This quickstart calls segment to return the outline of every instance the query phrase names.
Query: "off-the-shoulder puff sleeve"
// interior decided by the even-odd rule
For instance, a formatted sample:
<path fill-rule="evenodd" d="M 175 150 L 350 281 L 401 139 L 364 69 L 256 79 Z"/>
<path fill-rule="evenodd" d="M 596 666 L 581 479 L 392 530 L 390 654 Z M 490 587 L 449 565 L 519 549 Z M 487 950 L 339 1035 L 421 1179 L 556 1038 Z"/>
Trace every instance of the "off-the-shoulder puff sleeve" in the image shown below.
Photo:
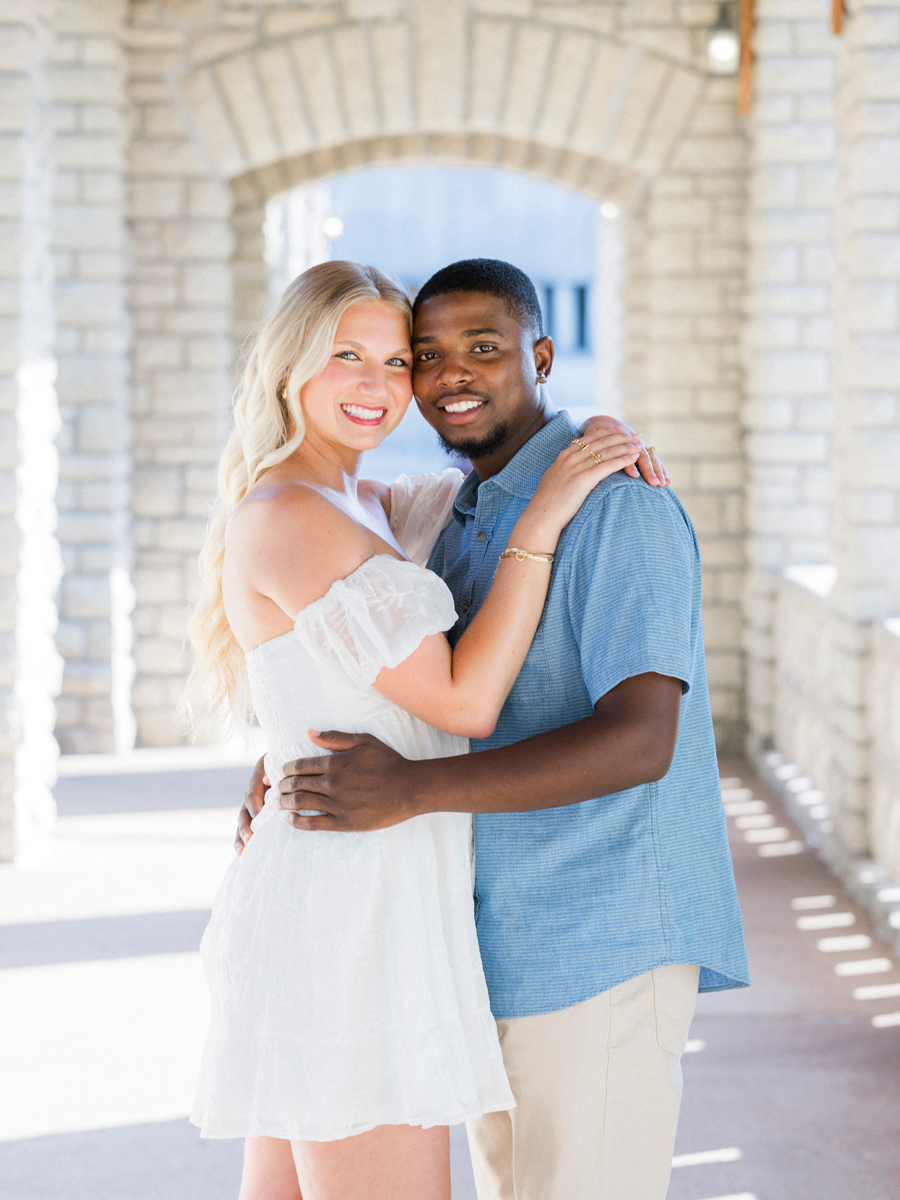
<path fill-rule="evenodd" d="M 343 669 L 357 685 L 370 686 L 383 668 L 396 666 L 407 658 L 427 635 L 448 630 L 456 622 L 457 616 L 449 589 L 437 575 L 417 565 L 382 554 L 369 559 L 344 579 L 336 581 L 325 595 L 299 612 L 294 632 L 307 651 L 317 658 L 324 658 Z"/>
<path fill-rule="evenodd" d="M 390 487 L 391 501 L 390 525 L 395 537 L 411 561 L 420 565 L 425 564 L 440 534 L 450 521 L 453 503 L 464 477 L 460 470 L 450 467 L 439 473 L 422 474 L 411 478 L 401 474 Z"/>

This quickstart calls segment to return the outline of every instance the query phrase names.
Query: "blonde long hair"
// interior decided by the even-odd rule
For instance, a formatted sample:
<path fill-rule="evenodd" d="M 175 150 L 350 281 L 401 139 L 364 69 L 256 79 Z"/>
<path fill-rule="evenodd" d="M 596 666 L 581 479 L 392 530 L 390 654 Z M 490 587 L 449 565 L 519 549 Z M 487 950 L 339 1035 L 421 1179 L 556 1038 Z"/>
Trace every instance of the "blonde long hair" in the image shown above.
<path fill-rule="evenodd" d="M 373 267 L 345 261 L 331 261 L 309 268 L 289 285 L 272 315 L 264 322 L 250 342 L 234 402 L 234 426 L 219 463 L 217 497 L 200 556 L 201 593 L 189 624 L 189 635 L 195 649 L 195 659 L 180 710 L 197 731 L 219 727 L 231 718 L 241 725 L 250 715 L 251 706 L 244 654 L 234 636 L 225 613 L 222 585 L 226 533 L 230 517 L 241 500 L 264 472 L 288 458 L 300 446 L 306 429 L 300 398 L 301 387 L 326 367 L 341 317 L 353 304 L 380 300 L 412 324 L 411 304 L 406 290 Z"/>

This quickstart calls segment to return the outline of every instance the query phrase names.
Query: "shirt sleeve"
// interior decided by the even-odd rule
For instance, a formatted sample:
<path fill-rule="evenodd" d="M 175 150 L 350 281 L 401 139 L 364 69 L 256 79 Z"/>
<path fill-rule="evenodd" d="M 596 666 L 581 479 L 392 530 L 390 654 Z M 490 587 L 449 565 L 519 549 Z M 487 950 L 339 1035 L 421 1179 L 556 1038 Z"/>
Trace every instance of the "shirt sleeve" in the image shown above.
<path fill-rule="evenodd" d="M 693 681 L 693 665 L 700 632 L 699 603 L 699 558 L 693 528 L 674 496 L 651 489 L 640 482 L 623 480 L 607 491 L 594 493 L 582 510 L 568 562 L 568 598 L 570 618 L 580 653 L 582 673 L 593 704 L 625 679 L 650 671 L 682 680 L 683 692 L 687 692 Z"/>
<path fill-rule="evenodd" d="M 426 563 L 439 536 L 451 519 L 454 500 L 464 477 L 458 469 L 450 467 L 439 473 L 423 474 L 412 478 L 402 475 L 391 485 L 391 529 L 398 542 L 412 562 L 422 566 Z"/>
<path fill-rule="evenodd" d="M 382 669 L 396 667 L 414 652 L 425 637 L 451 628 L 457 618 L 451 594 L 442 580 L 426 569 L 381 553 L 372 557 L 344 579 L 336 581 L 325 595 L 298 613 L 294 634 L 310 654 L 337 667 L 359 686 L 371 686 Z"/>

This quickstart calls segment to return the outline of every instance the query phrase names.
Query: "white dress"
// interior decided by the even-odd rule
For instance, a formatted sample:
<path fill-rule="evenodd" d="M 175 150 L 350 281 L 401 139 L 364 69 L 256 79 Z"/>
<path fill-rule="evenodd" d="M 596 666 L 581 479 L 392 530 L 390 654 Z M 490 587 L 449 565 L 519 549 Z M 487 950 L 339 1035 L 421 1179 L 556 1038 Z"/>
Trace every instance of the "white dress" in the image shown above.
<path fill-rule="evenodd" d="M 269 802 L 253 822 L 254 836 L 226 873 L 201 948 L 211 993 L 211 1022 L 192 1119 L 205 1137 L 269 1136 L 297 1140 L 334 1140 L 386 1124 L 434 1125 L 456 1123 L 513 1106 L 489 1004 L 474 926 L 470 815 L 443 813 L 420 816 L 385 830 L 363 833 L 295 831 Z M 457 617 L 445 583 L 417 564 L 377 554 L 300 613 L 293 632 L 270 640 L 246 655 L 253 699 L 268 744 L 267 771 L 274 785 L 285 761 L 322 753 L 305 737 L 308 728 L 371 732 L 409 759 L 465 754 L 468 743 L 424 724 L 380 695 L 371 685 L 381 669 L 402 662 L 426 635 L 449 629 Z M 451 470 L 442 475 L 397 481 L 391 525 L 400 544 L 422 561 L 446 520 L 460 474 Z"/>

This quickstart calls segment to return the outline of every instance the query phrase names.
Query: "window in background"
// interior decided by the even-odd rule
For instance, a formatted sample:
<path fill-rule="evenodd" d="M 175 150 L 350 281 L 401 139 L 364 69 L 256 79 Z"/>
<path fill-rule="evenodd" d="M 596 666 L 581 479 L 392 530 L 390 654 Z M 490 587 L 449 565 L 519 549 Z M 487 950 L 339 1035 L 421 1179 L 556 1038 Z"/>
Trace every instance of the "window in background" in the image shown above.
<path fill-rule="evenodd" d="M 587 351 L 590 345 L 588 315 L 588 294 L 589 290 L 586 285 L 576 285 L 575 290 L 575 303 L 576 325 L 575 347 L 581 351 Z"/>
<path fill-rule="evenodd" d="M 556 338 L 555 290 L 553 285 L 545 285 L 542 289 L 542 300 L 541 304 L 542 310 L 544 333 L 552 338 Z"/>
<path fill-rule="evenodd" d="M 267 207 L 266 248 L 273 302 L 294 275 L 319 261 L 337 257 L 371 264 L 404 281 L 413 293 L 440 267 L 466 257 L 494 257 L 515 263 L 536 282 L 547 329 L 554 337 L 557 350 L 549 389 L 555 406 L 568 409 L 577 420 L 598 409 L 598 379 L 603 375 L 591 349 L 602 341 L 591 333 L 590 322 L 603 320 L 603 289 L 597 306 L 589 301 L 589 292 L 597 293 L 599 262 L 610 259 L 600 241 L 616 232 L 614 222 L 600 218 L 598 202 L 582 194 L 520 173 L 491 168 L 412 165 L 360 169 L 297 188 L 274 198 Z M 367 456 L 365 471 L 387 481 L 399 474 L 442 469 L 453 462 L 440 448 L 434 433 L 413 406 L 399 429 L 378 449 Z M 617 345 L 618 332 L 607 329 L 604 344 Z"/>

